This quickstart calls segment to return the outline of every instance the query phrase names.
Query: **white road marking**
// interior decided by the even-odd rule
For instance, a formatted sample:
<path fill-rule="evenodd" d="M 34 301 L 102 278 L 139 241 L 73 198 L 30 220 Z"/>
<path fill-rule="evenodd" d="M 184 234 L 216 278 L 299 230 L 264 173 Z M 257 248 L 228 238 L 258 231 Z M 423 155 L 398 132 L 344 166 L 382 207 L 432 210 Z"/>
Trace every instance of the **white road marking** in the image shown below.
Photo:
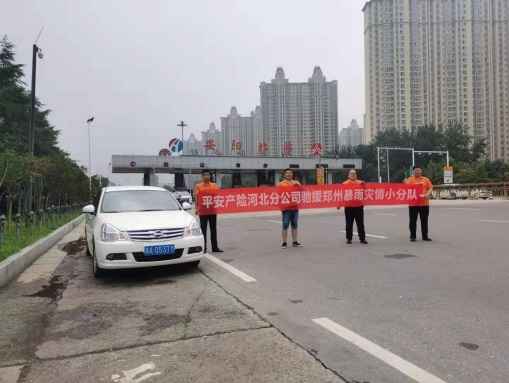
<path fill-rule="evenodd" d="M 480 222 L 485 223 L 496 223 L 505 224 L 509 224 L 509 220 L 480 220 Z"/>
<path fill-rule="evenodd" d="M 0 383 L 14 383 L 18 382 L 19 377 L 21 373 L 21 371 L 24 366 L 20 365 L 16 366 L 0 368 Z"/>
<path fill-rule="evenodd" d="M 312 321 L 336 335 L 351 343 L 366 352 L 381 360 L 419 383 L 446 383 L 445 381 L 433 375 L 393 353 L 383 348 L 363 337 L 327 318 L 317 318 Z"/>
<path fill-rule="evenodd" d="M 388 237 L 387 236 L 371 234 L 366 234 L 366 237 L 374 238 L 379 239 L 388 239 Z M 355 236 L 359 236 L 357 235 L 359 234 L 354 232 L 353 235 Z M 346 233 L 346 231 L 345 230 L 341 230 L 342 233 Z"/>
<path fill-rule="evenodd" d="M 115 383 L 139 383 L 148 379 L 152 378 L 152 377 L 161 375 L 161 372 L 149 372 L 155 370 L 155 363 L 151 362 L 142 365 L 136 368 L 130 370 L 122 371 L 124 378 L 117 374 L 111 375 L 111 380 Z"/>
<path fill-rule="evenodd" d="M 243 272 L 213 256 L 209 254 L 206 254 L 205 257 L 212 262 L 233 274 L 244 281 L 245 282 L 251 283 L 252 282 L 256 282 L 256 279 Z"/>

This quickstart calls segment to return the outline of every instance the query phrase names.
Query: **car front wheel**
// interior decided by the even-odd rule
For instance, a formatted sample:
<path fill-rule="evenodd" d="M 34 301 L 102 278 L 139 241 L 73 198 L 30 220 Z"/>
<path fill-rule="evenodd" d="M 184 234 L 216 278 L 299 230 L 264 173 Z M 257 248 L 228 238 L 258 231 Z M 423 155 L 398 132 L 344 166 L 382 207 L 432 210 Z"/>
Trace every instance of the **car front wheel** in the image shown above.
<path fill-rule="evenodd" d="M 92 257 L 92 254 L 89 247 L 88 236 L 87 238 L 86 230 L 85 232 L 85 243 L 86 253 L 88 257 Z"/>
<path fill-rule="evenodd" d="M 105 274 L 105 271 L 98 266 L 97 260 L 95 252 L 95 245 L 93 245 L 92 259 L 93 273 L 94 277 L 98 279 L 102 278 Z"/>

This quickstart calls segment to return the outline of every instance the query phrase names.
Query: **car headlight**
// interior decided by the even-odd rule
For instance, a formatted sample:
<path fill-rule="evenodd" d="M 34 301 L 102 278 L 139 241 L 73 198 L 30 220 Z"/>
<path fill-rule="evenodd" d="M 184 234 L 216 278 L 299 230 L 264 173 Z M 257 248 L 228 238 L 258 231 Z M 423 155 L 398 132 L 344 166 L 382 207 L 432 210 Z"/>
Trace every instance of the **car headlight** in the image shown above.
<path fill-rule="evenodd" d="M 202 232 L 199 223 L 195 220 L 193 220 L 193 221 L 190 225 L 185 228 L 184 237 L 193 236 L 198 236 L 202 235 Z"/>
<path fill-rule="evenodd" d="M 101 226 L 101 241 L 107 242 L 111 242 L 127 240 L 129 239 L 129 237 L 127 233 L 119 230 L 113 226 L 109 224 L 106 223 Z"/>

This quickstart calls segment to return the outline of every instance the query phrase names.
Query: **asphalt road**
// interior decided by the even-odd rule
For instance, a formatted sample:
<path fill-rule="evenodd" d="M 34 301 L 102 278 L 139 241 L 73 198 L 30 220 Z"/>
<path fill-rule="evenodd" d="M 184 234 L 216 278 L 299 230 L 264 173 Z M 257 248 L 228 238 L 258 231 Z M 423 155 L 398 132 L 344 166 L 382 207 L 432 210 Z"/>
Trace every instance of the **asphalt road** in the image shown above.
<path fill-rule="evenodd" d="M 329 210 L 304 211 L 301 216 L 301 248 L 280 249 L 280 217 L 276 214 L 233 215 L 221 217 L 219 223 L 221 245 L 226 252 L 204 260 L 198 270 L 182 267 L 111 273 L 104 280 L 94 280 L 79 229 L 73 232 L 8 287 L 0 291 L 0 383 L 101 382 L 127 383 L 138 382 L 308 382 L 393 383 L 410 382 L 431 383 L 488 383 L 509 382 L 509 201 L 465 202 L 454 201 L 433 203 L 430 223 L 433 242 L 408 242 L 407 208 L 366 208 L 366 220 L 369 245 L 344 243 L 344 214 Z"/>
<path fill-rule="evenodd" d="M 199 270 L 183 266 L 115 272 L 100 280 L 94 279 L 91 272 L 91 262 L 84 252 L 83 226 L 71 233 L 21 275 L 16 282 L 0 290 L 0 383 L 97 383 L 102 382 L 125 383 L 209 383 L 222 382 L 341 383 L 341 379 L 316 360 L 312 354 L 296 344 Z"/>
<path fill-rule="evenodd" d="M 432 242 L 409 242 L 407 208 L 365 209 L 369 245 L 346 245 L 344 238 L 344 215 L 336 212 L 306 213 L 301 216 L 300 224 L 302 248 L 280 249 L 280 217 L 263 214 L 253 217 L 225 216 L 220 220 L 221 244 L 226 251 L 218 258 L 257 281 L 247 282 L 214 263 L 206 262 L 201 269 L 297 343 L 312 353 L 325 365 L 350 382 L 391 383 L 407 382 L 488 383 L 509 381 L 509 251 L 509 201 L 445 202 L 440 201 L 432 206 L 430 221 Z"/>

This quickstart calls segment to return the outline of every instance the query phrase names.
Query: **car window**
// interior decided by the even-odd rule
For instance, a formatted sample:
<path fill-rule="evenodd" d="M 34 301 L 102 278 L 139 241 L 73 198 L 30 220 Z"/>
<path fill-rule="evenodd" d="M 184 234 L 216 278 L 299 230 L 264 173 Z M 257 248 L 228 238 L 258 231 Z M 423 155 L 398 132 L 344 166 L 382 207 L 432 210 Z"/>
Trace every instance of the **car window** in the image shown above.
<path fill-rule="evenodd" d="M 179 204 L 173 196 L 168 191 L 146 190 L 128 190 L 122 191 L 106 192 L 104 195 L 101 208 L 102 213 L 136 212 L 145 211 L 169 211 L 180 210 L 181 208 Z"/>

